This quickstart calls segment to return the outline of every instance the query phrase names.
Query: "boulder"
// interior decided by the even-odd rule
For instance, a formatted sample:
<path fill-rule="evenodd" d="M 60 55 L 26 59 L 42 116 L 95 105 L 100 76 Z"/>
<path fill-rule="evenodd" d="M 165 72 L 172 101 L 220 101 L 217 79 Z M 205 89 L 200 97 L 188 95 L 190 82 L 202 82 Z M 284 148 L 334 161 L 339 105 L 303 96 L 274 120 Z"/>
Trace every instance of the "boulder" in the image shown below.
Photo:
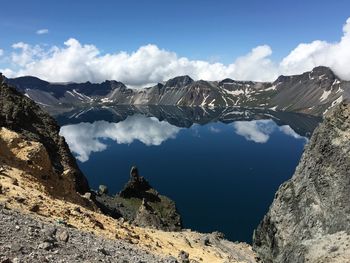
<path fill-rule="evenodd" d="M 108 194 L 108 187 L 105 185 L 99 185 L 99 188 L 98 193 L 101 194 Z"/>

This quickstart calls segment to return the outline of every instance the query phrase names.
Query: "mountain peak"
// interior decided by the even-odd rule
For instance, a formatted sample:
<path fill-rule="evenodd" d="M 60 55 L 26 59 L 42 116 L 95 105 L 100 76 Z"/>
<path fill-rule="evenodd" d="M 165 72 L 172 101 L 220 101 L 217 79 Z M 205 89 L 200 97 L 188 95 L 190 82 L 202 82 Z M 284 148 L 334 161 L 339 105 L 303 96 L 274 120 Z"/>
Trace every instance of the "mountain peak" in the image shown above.
<path fill-rule="evenodd" d="M 336 77 L 333 71 L 328 67 L 323 66 L 319 66 L 312 69 L 314 70 L 311 71 L 311 75 L 320 77 L 321 76 L 326 76 L 330 78 L 334 78 Z"/>
<path fill-rule="evenodd" d="M 219 82 L 219 86 L 222 86 L 226 84 L 230 84 L 235 82 L 236 81 L 230 78 L 226 78 L 224 79 Z"/>
<path fill-rule="evenodd" d="M 316 66 L 318 67 L 314 67 L 311 71 L 305 72 L 303 74 L 293 75 L 280 75 L 273 83 L 275 84 L 292 80 L 296 78 L 301 79 L 299 78 L 310 79 L 328 79 L 333 80 L 337 78 L 337 77 L 334 73 L 329 67 L 323 66 Z"/>
<path fill-rule="evenodd" d="M 113 89 L 119 88 L 123 89 L 127 89 L 127 88 L 124 83 L 114 80 L 108 80 L 104 81 L 103 83 L 101 83 L 102 85 L 105 84 L 108 86 L 109 86 Z"/>
<path fill-rule="evenodd" d="M 185 76 L 179 76 L 168 80 L 165 84 L 166 87 L 183 87 L 189 85 L 195 81 L 190 77 L 187 75 L 183 75 Z"/>
<path fill-rule="evenodd" d="M 23 88 L 32 87 L 41 88 L 45 87 L 50 83 L 37 77 L 31 76 L 21 76 L 23 77 L 19 77 L 12 79 L 6 79 L 6 82 L 10 82 L 8 83 L 15 86 L 18 88 Z"/>

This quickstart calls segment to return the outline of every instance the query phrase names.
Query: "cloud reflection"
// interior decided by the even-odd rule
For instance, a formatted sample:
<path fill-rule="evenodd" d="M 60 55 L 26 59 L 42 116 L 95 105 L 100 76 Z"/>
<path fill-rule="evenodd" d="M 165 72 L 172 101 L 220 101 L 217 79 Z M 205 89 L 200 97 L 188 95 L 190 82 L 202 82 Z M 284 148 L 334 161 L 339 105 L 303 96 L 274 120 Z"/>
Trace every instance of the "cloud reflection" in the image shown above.
<path fill-rule="evenodd" d="M 290 136 L 296 139 L 303 139 L 307 140 L 306 138 L 299 135 L 289 126 L 287 125 L 282 126 L 278 126 L 273 120 L 254 120 L 252 121 L 237 121 L 233 123 L 234 128 L 236 134 L 243 136 L 246 140 L 255 142 L 256 143 L 265 143 L 269 140 L 270 136 L 273 132 L 277 130 L 283 133 L 288 136 Z"/>
<path fill-rule="evenodd" d="M 140 141 L 146 145 L 159 145 L 166 140 L 170 138 L 175 138 L 180 129 L 164 121 L 160 121 L 156 118 L 143 116 L 137 114 L 129 117 L 123 121 L 118 123 L 111 123 L 104 121 L 97 121 L 93 123 L 82 123 L 63 126 L 60 131 L 60 135 L 64 136 L 72 152 L 76 154 L 79 161 L 84 162 L 88 160 L 91 153 L 94 152 L 101 152 L 107 148 L 107 144 L 102 141 L 105 139 L 111 139 L 115 141 L 119 144 L 129 144 L 136 140 Z"/>

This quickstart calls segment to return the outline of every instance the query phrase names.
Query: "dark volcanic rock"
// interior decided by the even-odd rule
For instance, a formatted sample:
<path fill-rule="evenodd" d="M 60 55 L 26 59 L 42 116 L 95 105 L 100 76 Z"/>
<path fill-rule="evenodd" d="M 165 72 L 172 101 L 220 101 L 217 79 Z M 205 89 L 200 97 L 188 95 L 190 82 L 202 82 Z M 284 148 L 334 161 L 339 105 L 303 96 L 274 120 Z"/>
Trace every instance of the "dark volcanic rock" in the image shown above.
<path fill-rule="evenodd" d="M 165 87 L 183 87 L 191 84 L 195 81 L 193 79 L 186 75 L 184 76 L 180 76 L 170 79 L 165 83 Z"/>
<path fill-rule="evenodd" d="M 123 216 L 120 210 L 121 206 L 121 204 L 116 201 L 116 198 L 107 194 L 98 194 L 94 196 L 95 201 L 97 205 L 101 210 L 101 212 L 114 218 L 117 219 Z"/>
<path fill-rule="evenodd" d="M 349 262 L 350 252 L 349 244 L 350 236 L 350 204 L 349 199 L 350 191 L 350 104 L 344 103 L 327 115 L 324 121 L 315 131 L 305 151 L 293 177 L 288 181 L 281 185 L 268 212 L 254 233 L 253 246 L 258 255 L 267 263 L 272 262 L 296 263 L 300 262 Z"/>
<path fill-rule="evenodd" d="M 149 192 L 152 188 L 148 182 L 142 177 L 140 177 L 138 171 L 137 167 L 132 167 L 130 173 L 130 178 L 128 182 L 123 189 L 119 194 L 120 197 L 125 198 L 135 198 L 144 199 L 151 201 L 160 201 L 158 195 L 152 192 Z"/>
<path fill-rule="evenodd" d="M 114 197 L 106 194 L 98 193 L 95 197 L 97 204 L 104 213 L 116 218 L 122 217 L 138 226 L 149 227 L 153 227 L 159 229 L 175 231 L 182 228 L 181 218 L 177 211 L 175 203 L 165 196 L 161 195 L 154 189 L 150 185 L 145 178 L 139 176 L 138 170 L 136 167 L 132 167 L 130 174 L 130 178 L 128 182 L 120 193 Z"/>
<path fill-rule="evenodd" d="M 70 179 L 74 182 L 76 191 L 83 193 L 89 191 L 89 188 L 87 180 L 79 169 L 74 158 L 71 153 L 63 137 L 59 136 L 59 127 L 53 118 L 46 113 L 30 99 L 25 96 L 13 88 L 4 83 L 2 75 L 0 73 L 0 127 L 4 127 L 19 133 L 25 138 L 29 140 L 41 142 L 45 147 L 49 155 L 53 168 L 58 174 L 62 174 L 67 170 L 69 170 Z"/>

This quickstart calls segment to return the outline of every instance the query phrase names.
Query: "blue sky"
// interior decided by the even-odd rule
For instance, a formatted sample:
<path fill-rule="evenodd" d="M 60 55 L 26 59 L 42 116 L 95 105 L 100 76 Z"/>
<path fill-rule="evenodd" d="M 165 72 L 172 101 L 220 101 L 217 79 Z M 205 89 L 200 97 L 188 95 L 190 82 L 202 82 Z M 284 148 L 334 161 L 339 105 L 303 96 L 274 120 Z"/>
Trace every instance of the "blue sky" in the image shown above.
<path fill-rule="evenodd" d="M 205 0 L 197 1 L 167 1 L 163 0 L 147 1 L 137 1 L 133 0 L 123 1 L 42 1 L 34 0 L 28 1 L 4 0 L 1 4 L 0 28 L 1 32 L 0 47 L 5 55 L 11 55 L 12 50 L 11 45 L 18 42 L 22 42 L 43 47 L 60 46 L 70 38 L 76 39 L 82 44 L 92 44 L 97 47 L 101 54 L 114 53 L 121 51 L 134 52 L 140 47 L 149 44 L 153 44 L 162 49 L 174 52 L 179 56 L 194 60 L 204 60 L 210 62 L 232 63 L 235 59 L 248 53 L 255 47 L 266 44 L 274 51 L 269 58 L 274 61 L 280 61 L 301 43 L 309 43 L 315 40 L 322 40 L 332 43 L 340 40 L 343 34 L 342 28 L 350 14 L 350 1 L 346 0 L 329 1 L 321 0 L 266 1 L 256 0 L 252 1 L 234 0 L 212 1 Z M 0 68 L 13 67 L 8 60 L 2 59 L 0 63 Z M 48 33 L 39 35 L 35 32 L 41 29 L 48 29 Z"/>
<path fill-rule="evenodd" d="M 256 45 L 267 44 L 273 48 L 275 57 L 279 58 L 285 55 L 300 42 L 309 42 L 316 39 L 323 39 L 331 42 L 338 40 L 342 33 L 341 27 L 350 15 L 350 1 L 345 0 L 329 1 L 322 0 L 264 1 L 259 0 L 251 1 L 210 1 L 206 0 L 196 1 L 137 1 L 133 0 L 123 1 L 20 1 L 2 1 L 2 13 L 0 17 L 0 29 L 2 33 L 0 40 L 0 47 L 6 50 L 11 44 L 21 41 L 32 43 L 60 44 L 69 38 L 73 37 L 84 43 L 93 43 L 103 51 L 110 52 L 121 50 L 132 51 L 143 45 L 151 43 L 190 58 L 216 60 L 226 63 L 230 62 L 236 57 L 247 52 Z M 35 35 L 36 30 L 43 28 L 50 30 L 48 35 Z"/>

